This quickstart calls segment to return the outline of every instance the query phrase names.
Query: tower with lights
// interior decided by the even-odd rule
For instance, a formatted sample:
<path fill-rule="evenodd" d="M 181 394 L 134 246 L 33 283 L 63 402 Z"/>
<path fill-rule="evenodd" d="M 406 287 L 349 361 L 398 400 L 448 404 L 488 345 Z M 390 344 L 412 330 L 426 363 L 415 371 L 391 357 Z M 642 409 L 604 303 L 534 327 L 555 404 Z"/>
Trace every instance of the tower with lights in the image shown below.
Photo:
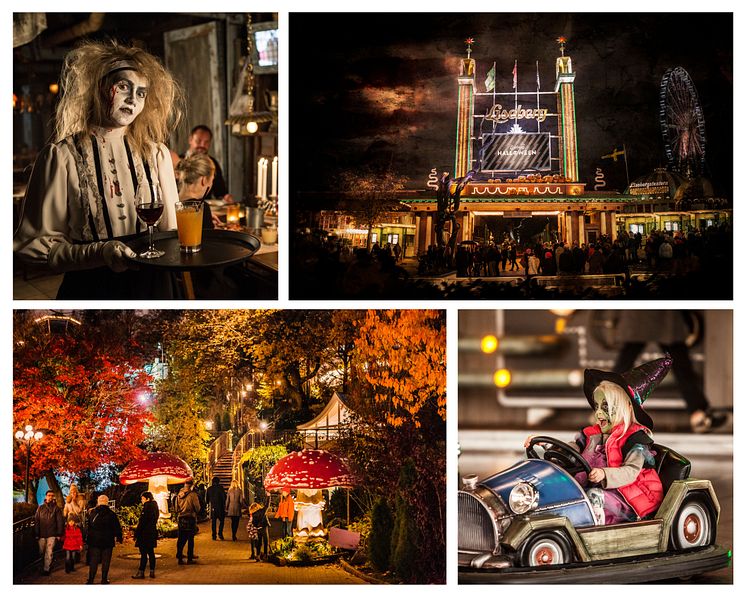
<path fill-rule="evenodd" d="M 561 54 L 556 61 L 556 77 L 555 90 L 557 94 L 560 135 L 560 160 L 561 174 L 570 182 L 578 182 L 578 158 L 575 109 L 574 88 L 575 73 L 573 72 L 571 58 L 565 55 L 566 38 L 560 37 L 558 41 Z"/>
<path fill-rule="evenodd" d="M 456 152 L 454 172 L 455 177 L 462 177 L 471 169 L 472 155 L 473 122 L 474 106 L 475 80 L 476 65 L 475 60 L 471 58 L 471 46 L 474 42 L 474 38 L 468 38 L 466 41 L 468 57 L 461 59 L 458 81 L 457 133 L 456 138 Z"/>

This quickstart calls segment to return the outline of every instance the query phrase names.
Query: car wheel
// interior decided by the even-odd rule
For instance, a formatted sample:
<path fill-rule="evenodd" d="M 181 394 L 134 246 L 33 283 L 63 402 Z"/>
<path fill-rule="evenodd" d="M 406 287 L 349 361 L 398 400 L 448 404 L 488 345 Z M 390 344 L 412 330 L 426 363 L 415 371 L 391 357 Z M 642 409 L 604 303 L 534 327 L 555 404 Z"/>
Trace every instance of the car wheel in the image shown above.
<path fill-rule="evenodd" d="M 560 533 L 554 532 L 549 532 L 545 533 L 540 533 L 530 538 L 525 542 L 521 552 L 521 565 L 529 567 L 555 565 L 560 565 L 569 563 L 572 559 L 572 551 L 570 545 L 565 536 Z"/>
<path fill-rule="evenodd" d="M 683 550 L 710 545 L 714 541 L 715 533 L 715 520 L 705 499 L 698 495 L 690 495 L 685 499 L 675 517 L 672 525 L 670 538 L 672 546 L 678 550 Z"/>

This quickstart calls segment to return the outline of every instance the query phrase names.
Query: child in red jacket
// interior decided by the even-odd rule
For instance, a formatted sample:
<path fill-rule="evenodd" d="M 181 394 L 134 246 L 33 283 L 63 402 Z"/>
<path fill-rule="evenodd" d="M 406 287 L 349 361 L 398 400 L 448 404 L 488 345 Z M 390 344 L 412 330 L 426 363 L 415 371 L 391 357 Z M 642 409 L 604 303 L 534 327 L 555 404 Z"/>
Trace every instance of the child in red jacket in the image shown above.
<path fill-rule="evenodd" d="M 74 571 L 75 560 L 79 558 L 83 545 L 83 538 L 80 526 L 80 517 L 76 514 L 70 514 L 67 518 L 67 522 L 64 533 L 63 549 L 65 553 L 65 568 L 66 574 Z"/>

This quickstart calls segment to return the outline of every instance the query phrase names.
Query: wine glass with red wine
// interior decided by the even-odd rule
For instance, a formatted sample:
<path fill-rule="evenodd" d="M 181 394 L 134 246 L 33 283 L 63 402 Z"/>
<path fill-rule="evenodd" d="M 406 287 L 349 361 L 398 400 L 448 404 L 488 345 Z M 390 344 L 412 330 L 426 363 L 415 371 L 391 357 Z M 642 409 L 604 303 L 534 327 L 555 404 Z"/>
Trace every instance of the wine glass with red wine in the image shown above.
<path fill-rule="evenodd" d="M 149 193 L 145 194 L 139 198 L 136 207 L 137 214 L 141 221 L 148 226 L 149 238 L 149 248 L 144 252 L 139 254 L 140 258 L 150 259 L 160 257 L 164 255 L 164 251 L 155 249 L 154 244 L 153 235 L 155 226 L 162 216 L 164 209 L 164 205 L 160 197 L 159 193 L 156 192 L 152 197 Z"/>

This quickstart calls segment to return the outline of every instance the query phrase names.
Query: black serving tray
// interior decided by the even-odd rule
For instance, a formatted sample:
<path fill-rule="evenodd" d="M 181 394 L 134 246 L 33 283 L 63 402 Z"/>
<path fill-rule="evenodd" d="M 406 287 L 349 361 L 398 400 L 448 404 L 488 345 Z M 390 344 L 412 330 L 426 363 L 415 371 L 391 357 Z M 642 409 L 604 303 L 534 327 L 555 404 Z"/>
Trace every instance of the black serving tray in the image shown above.
<path fill-rule="evenodd" d="M 154 245 L 156 249 L 166 251 L 164 256 L 157 258 L 149 259 L 137 257 L 132 260 L 142 267 L 147 267 L 172 271 L 186 271 L 219 268 L 243 262 L 250 258 L 261 246 L 260 240 L 255 236 L 239 231 L 210 229 L 203 230 L 201 250 L 193 254 L 186 254 L 181 252 L 178 238 L 176 231 L 156 232 L 154 236 Z M 148 235 L 146 233 L 126 242 L 129 247 L 139 255 L 148 248 Z"/>

